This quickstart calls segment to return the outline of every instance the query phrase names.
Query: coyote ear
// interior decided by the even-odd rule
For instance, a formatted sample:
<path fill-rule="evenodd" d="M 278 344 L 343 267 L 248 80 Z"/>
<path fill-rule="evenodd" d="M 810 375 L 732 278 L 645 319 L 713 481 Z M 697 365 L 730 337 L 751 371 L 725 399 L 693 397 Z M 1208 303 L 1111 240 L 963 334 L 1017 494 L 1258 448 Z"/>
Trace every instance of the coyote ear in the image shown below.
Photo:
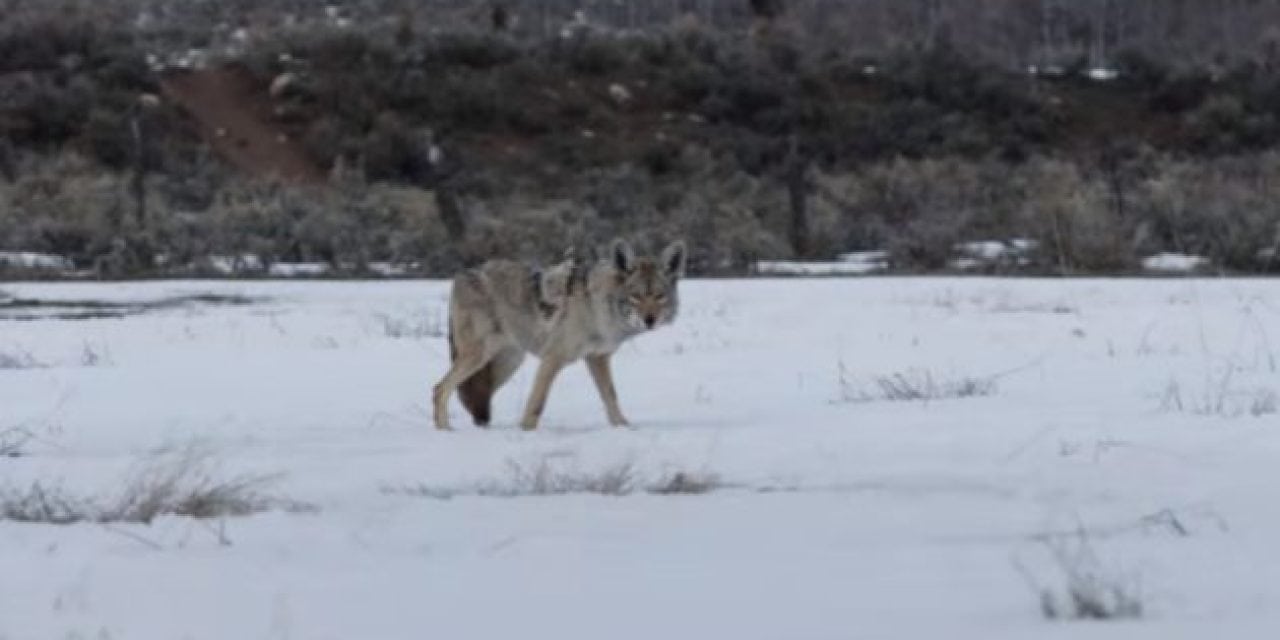
<path fill-rule="evenodd" d="M 672 277 L 683 277 L 685 270 L 687 253 L 684 241 L 675 241 L 663 250 L 661 257 L 661 263 Z"/>
<path fill-rule="evenodd" d="M 624 240 L 618 239 L 613 243 L 612 250 L 613 263 L 618 270 L 625 273 L 631 271 L 635 261 L 634 252 L 631 246 Z"/>

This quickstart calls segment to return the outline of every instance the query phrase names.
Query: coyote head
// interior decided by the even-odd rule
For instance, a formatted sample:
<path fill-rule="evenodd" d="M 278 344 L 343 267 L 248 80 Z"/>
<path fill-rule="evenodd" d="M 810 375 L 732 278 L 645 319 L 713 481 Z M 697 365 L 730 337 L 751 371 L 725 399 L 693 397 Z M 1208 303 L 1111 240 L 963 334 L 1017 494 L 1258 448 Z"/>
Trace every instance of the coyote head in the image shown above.
<path fill-rule="evenodd" d="M 649 257 L 637 258 L 629 244 L 622 240 L 616 240 L 611 251 L 613 265 L 616 270 L 618 282 L 617 296 L 614 301 L 615 311 L 628 327 L 638 330 L 649 330 L 671 322 L 675 317 L 678 307 L 677 283 L 684 271 L 686 259 L 685 244 L 680 241 L 674 242 L 664 249 L 656 260 Z"/>

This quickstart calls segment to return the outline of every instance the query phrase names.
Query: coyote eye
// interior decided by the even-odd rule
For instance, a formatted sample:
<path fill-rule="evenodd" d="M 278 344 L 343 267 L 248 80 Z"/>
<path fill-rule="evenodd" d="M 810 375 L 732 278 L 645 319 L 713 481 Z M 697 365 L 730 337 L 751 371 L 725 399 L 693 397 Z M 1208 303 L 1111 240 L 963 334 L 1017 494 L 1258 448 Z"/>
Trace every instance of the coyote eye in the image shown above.
<path fill-rule="evenodd" d="M 658 294 L 655 298 L 656 302 L 660 303 L 664 303 L 667 299 L 668 296 L 665 294 Z"/>

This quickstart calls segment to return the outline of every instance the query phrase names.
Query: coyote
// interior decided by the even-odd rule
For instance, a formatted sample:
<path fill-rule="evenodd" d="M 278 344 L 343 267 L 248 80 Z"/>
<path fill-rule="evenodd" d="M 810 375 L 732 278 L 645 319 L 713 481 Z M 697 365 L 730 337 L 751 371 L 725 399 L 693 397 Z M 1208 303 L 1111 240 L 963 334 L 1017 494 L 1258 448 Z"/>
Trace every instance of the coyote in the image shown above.
<path fill-rule="evenodd" d="M 524 430 L 536 429 L 554 378 L 564 366 L 583 358 L 604 403 L 609 422 L 616 427 L 629 424 L 619 408 L 609 360 L 622 343 L 640 333 L 673 322 L 678 307 L 677 284 L 685 269 L 686 247 L 680 240 L 669 245 L 656 260 L 648 257 L 637 258 L 628 242 L 614 241 L 608 259 L 588 266 L 571 257 L 544 272 L 508 260 L 491 260 L 477 268 L 464 271 L 453 279 L 449 316 L 449 343 L 452 366 L 432 391 L 435 427 L 449 430 L 448 401 L 455 390 L 477 426 L 489 425 L 491 396 L 512 377 L 528 352 L 541 360 L 521 421 Z"/>

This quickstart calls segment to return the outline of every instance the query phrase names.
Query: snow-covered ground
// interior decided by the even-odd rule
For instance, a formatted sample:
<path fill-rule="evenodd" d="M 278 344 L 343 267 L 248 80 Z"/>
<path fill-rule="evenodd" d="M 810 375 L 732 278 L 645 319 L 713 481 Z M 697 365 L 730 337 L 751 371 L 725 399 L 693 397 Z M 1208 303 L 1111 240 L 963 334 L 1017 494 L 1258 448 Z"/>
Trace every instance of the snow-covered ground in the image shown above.
<path fill-rule="evenodd" d="M 150 524 L 52 525 L 0 521 L 0 638 L 214 639 L 621 638 L 1135 638 L 1266 637 L 1280 626 L 1280 423 L 1275 394 L 1280 388 L 1280 282 L 1263 280 L 1020 280 L 873 278 L 686 282 L 678 323 L 627 344 L 615 360 L 617 387 L 634 429 L 610 429 L 583 367 L 567 370 L 554 387 L 542 430 L 528 434 L 513 427 L 533 373 L 528 365 L 496 399 L 494 428 L 473 429 L 455 405 L 456 433 L 428 428 L 427 391 L 448 365 L 442 326 L 447 290 L 443 282 L 152 282 L 137 284 L 4 284 L 9 300 L 93 300 L 93 313 L 0 318 L 0 412 L 0 430 L 21 426 L 29 436 L 16 457 L 0 458 L 0 486 L 21 490 L 35 483 L 87 501 L 113 495 L 157 448 L 202 447 L 223 478 L 280 473 L 267 493 L 314 508 L 271 511 L 213 522 L 167 515 Z M 1141 619 L 1103 622 L 1046 621 L 1040 612 L 1040 589 L 1062 597 L 1063 565 L 1140 599 Z M 585 478 L 623 471 L 640 486 L 679 474 L 717 480 L 714 491 L 692 494 L 468 496 L 530 489 L 529 469 Z"/>

